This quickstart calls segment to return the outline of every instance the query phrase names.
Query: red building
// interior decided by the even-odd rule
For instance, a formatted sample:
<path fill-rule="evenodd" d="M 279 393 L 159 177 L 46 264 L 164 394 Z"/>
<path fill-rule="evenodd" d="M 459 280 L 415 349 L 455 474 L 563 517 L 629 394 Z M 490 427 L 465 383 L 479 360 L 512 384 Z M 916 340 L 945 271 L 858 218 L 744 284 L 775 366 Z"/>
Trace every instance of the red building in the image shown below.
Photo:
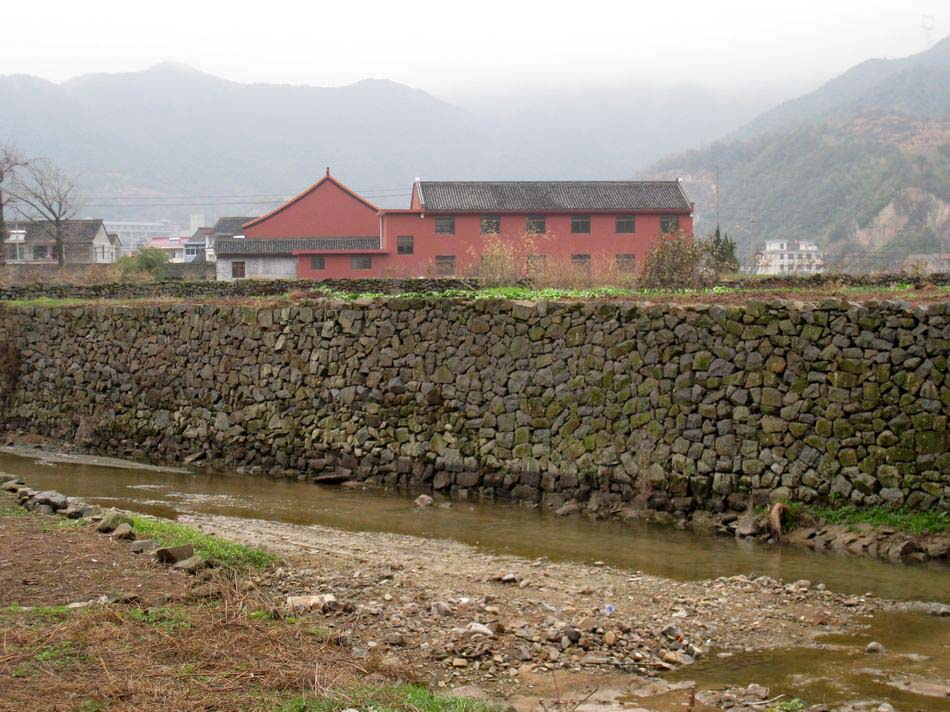
<path fill-rule="evenodd" d="M 273 277 L 309 278 L 443 276 L 473 274 L 493 263 L 525 275 L 569 270 L 634 272 L 658 237 L 665 232 L 692 234 L 692 201 L 679 181 L 435 182 L 415 181 L 409 209 L 381 209 L 340 183 L 328 172 L 320 181 L 276 209 L 243 225 L 244 236 L 217 239 L 218 278 Z"/>

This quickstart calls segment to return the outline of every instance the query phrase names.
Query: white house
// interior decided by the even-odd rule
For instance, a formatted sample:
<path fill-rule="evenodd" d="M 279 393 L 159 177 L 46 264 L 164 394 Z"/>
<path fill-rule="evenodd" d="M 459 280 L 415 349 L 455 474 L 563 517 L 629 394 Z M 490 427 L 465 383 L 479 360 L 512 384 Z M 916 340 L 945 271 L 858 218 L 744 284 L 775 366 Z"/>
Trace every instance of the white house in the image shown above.
<path fill-rule="evenodd" d="M 765 249 L 755 254 L 754 270 L 755 274 L 776 275 L 796 274 L 801 275 L 815 274 L 824 271 L 824 257 L 816 242 L 804 240 L 789 240 L 782 239 L 766 241 Z"/>

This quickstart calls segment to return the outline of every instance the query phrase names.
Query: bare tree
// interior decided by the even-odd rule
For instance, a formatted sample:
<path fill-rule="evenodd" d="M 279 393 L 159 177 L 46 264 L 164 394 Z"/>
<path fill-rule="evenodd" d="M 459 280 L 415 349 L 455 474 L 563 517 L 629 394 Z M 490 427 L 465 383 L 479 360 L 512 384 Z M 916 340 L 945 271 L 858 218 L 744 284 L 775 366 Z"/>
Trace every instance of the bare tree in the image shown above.
<path fill-rule="evenodd" d="M 42 229 L 55 242 L 60 266 L 66 265 L 66 252 L 67 222 L 73 218 L 80 208 L 77 186 L 73 178 L 65 174 L 44 158 L 29 162 L 24 176 L 17 176 L 10 193 L 15 200 L 16 210 L 25 218 Z"/>
<path fill-rule="evenodd" d="M 4 193 L 4 184 L 14 180 L 14 172 L 16 168 L 26 166 L 27 162 L 11 143 L 0 147 L 0 265 L 5 264 L 5 248 L 4 244 L 8 236 L 5 218 L 5 210 L 6 204 L 9 199 Z"/>

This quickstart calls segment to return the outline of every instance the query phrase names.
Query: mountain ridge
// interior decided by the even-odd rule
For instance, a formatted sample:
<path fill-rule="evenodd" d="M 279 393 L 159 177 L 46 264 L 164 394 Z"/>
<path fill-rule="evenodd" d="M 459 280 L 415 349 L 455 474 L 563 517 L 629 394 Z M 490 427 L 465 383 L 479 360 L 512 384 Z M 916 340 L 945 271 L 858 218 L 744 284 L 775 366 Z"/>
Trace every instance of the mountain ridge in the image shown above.
<path fill-rule="evenodd" d="M 644 177 L 682 176 L 696 201 L 696 228 L 701 234 L 715 229 L 716 175 L 718 167 L 721 228 L 736 239 L 741 258 L 747 263 L 767 239 L 814 239 L 842 268 L 892 268 L 909 254 L 947 250 L 950 233 L 950 41 L 948 37 L 926 53 L 896 60 L 872 60 L 860 64 L 810 93 L 767 111 L 721 141 L 662 159 L 640 175 Z"/>
<path fill-rule="evenodd" d="M 329 165 L 342 180 L 357 189 L 382 186 L 401 192 L 380 201 L 387 207 L 407 205 L 410 182 L 418 176 L 434 179 L 566 179 L 629 178 L 631 165 L 643 167 L 674 150 L 681 150 L 738 125 L 755 113 L 755 103 L 713 102 L 708 91 L 697 88 L 679 90 L 574 88 L 519 94 L 510 115 L 486 99 L 476 110 L 388 79 L 368 78 L 339 87 L 234 82 L 185 66 L 164 63 L 131 73 L 85 75 L 57 84 L 40 79 L 0 77 L 0 132 L 28 155 L 45 155 L 69 172 L 79 173 L 88 194 L 117 196 L 207 194 L 292 193 L 311 183 Z M 173 218 L 183 222 L 189 213 L 203 209 L 208 215 L 264 211 L 268 204 L 125 209 L 101 200 L 89 203 L 88 212 L 115 218 Z M 691 110 L 694 105 L 707 105 L 704 114 Z"/>

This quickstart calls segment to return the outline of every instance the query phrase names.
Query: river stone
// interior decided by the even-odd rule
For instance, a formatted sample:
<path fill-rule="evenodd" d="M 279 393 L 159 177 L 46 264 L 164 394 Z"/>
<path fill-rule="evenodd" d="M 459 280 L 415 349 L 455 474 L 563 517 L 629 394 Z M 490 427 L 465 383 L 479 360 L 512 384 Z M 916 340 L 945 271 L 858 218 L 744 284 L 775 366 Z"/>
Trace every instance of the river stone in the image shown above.
<path fill-rule="evenodd" d="M 131 524 L 127 522 L 122 522 L 112 531 L 111 538 L 119 540 L 133 540 L 135 537 Z"/>
<path fill-rule="evenodd" d="M 447 603 L 440 601 L 434 601 L 430 607 L 430 611 L 434 614 L 440 616 L 449 616 L 452 612 L 452 608 Z"/>
<path fill-rule="evenodd" d="M 156 558 L 160 563 L 173 564 L 187 560 L 194 556 L 194 550 L 192 544 L 184 544 L 184 545 L 169 547 L 161 547 L 155 550 L 154 554 Z"/>
<path fill-rule="evenodd" d="M 54 491 L 42 491 L 33 496 L 33 500 L 40 504 L 47 504 L 55 510 L 64 509 L 67 505 L 67 498 L 61 493 Z"/>
<path fill-rule="evenodd" d="M 414 502 L 416 506 L 421 508 L 426 507 L 432 506 L 433 502 L 432 497 L 423 494 L 418 496 Z"/>
<path fill-rule="evenodd" d="M 172 569 L 190 574 L 194 574 L 208 567 L 209 563 L 204 558 L 199 555 L 193 555 L 191 557 L 178 561 L 172 565 Z"/>
<path fill-rule="evenodd" d="M 751 537 L 756 536 L 759 532 L 759 527 L 756 516 L 750 512 L 740 517 L 736 524 L 736 530 L 735 532 L 737 537 Z"/>
<path fill-rule="evenodd" d="M 148 553 L 158 549 L 161 545 L 159 541 L 155 539 L 146 539 L 142 540 L 136 540 L 131 543 L 130 548 L 133 553 Z"/>
<path fill-rule="evenodd" d="M 121 524 L 126 523 L 131 524 L 131 520 L 127 515 L 114 511 L 108 511 L 102 518 L 96 526 L 96 531 L 103 533 L 111 533 Z"/>
<path fill-rule="evenodd" d="M 687 654 L 679 651 L 664 651 L 661 657 L 664 662 L 675 665 L 691 665 L 695 660 Z"/>

